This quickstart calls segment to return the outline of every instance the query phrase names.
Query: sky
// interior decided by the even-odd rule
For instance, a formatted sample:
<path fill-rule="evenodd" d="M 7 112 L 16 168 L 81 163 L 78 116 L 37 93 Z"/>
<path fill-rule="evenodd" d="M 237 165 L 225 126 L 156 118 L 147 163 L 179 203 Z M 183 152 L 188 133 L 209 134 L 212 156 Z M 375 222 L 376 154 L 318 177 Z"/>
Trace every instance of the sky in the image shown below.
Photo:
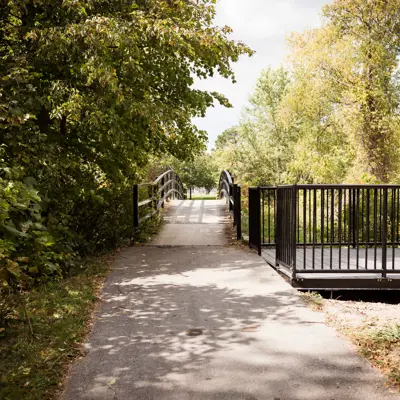
<path fill-rule="evenodd" d="M 209 109 L 205 118 L 197 118 L 193 121 L 200 128 L 208 132 L 209 140 L 209 148 L 213 147 L 216 137 L 226 129 L 235 125 L 239 122 L 243 109 L 261 71 L 268 66 L 276 67 L 284 63 L 288 53 L 286 38 L 292 32 L 300 32 L 306 29 L 321 26 L 321 10 L 323 5 L 330 1 L 324 0 L 219 0 L 216 7 L 216 24 L 220 26 L 227 25 L 233 29 L 232 39 L 242 41 L 257 53 L 251 57 L 244 56 L 232 66 L 238 83 L 233 84 L 231 81 L 218 76 L 205 80 L 199 80 L 195 81 L 195 87 L 199 89 L 219 92 L 225 95 L 234 107 L 229 109 L 216 104 L 215 107 Z"/>

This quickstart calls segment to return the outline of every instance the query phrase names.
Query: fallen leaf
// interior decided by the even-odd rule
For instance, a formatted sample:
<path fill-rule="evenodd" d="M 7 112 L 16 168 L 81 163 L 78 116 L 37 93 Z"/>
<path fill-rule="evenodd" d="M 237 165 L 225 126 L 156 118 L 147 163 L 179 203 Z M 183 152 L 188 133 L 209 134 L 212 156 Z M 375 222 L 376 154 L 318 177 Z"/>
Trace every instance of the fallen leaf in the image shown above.
<path fill-rule="evenodd" d="M 259 324 L 255 324 L 253 325 L 252 325 L 242 328 L 242 331 L 245 332 L 254 332 L 258 330 L 259 326 Z"/>

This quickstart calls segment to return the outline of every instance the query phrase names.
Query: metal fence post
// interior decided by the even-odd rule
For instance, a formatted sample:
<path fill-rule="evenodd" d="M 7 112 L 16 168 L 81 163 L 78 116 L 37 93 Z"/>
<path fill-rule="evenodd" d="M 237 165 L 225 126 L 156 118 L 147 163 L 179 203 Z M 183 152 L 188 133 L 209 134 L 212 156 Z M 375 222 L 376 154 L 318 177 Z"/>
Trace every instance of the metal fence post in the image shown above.
<path fill-rule="evenodd" d="M 249 188 L 248 204 L 249 212 L 249 247 L 256 249 L 259 255 L 261 256 L 261 213 L 260 206 L 261 208 L 260 199 L 260 188 L 258 187 L 256 188 Z"/>
<path fill-rule="evenodd" d="M 138 186 L 136 183 L 133 187 L 133 224 L 134 232 L 139 226 L 139 205 L 138 207 L 139 199 Z"/>
<path fill-rule="evenodd" d="M 276 206 L 275 229 L 275 233 L 276 255 L 276 260 L 275 265 L 278 266 L 282 256 L 282 253 L 281 232 L 283 228 L 282 225 L 282 205 L 283 201 L 282 190 L 284 190 L 278 187 L 277 186 L 276 193 L 277 191 L 276 198 Z"/>
<path fill-rule="evenodd" d="M 296 236 L 297 214 L 297 190 L 298 190 L 296 185 L 293 185 L 292 194 L 292 213 L 291 230 L 290 235 L 291 233 L 292 250 L 291 248 L 292 254 L 292 279 L 296 279 L 296 268 L 297 246 Z"/>
<path fill-rule="evenodd" d="M 148 186 L 148 198 L 153 200 L 150 203 L 152 208 L 155 209 L 157 208 L 156 200 L 154 200 L 155 185 L 154 187 L 152 183 L 151 185 Z"/>
<path fill-rule="evenodd" d="M 237 236 L 237 240 L 241 240 L 242 238 L 241 219 L 241 187 L 240 185 L 236 185 L 236 198 L 235 202 L 236 212 L 236 226 Z"/>
<path fill-rule="evenodd" d="M 355 248 L 356 244 L 356 227 L 355 229 L 356 221 L 356 213 L 360 212 L 359 211 L 358 208 L 356 211 L 356 207 L 358 207 L 358 204 L 356 202 L 356 189 L 352 189 L 349 194 L 351 211 L 352 217 L 350 221 L 351 221 L 352 239 L 352 247 Z"/>
<path fill-rule="evenodd" d="M 172 185 L 172 187 L 173 191 L 171 195 L 171 199 L 174 200 L 175 198 L 175 191 L 176 189 L 175 174 L 173 170 L 171 173 Z"/>
<path fill-rule="evenodd" d="M 232 196 L 234 200 L 234 185 L 232 184 L 233 185 L 229 185 L 229 211 L 230 213 L 233 209 L 233 205 L 231 201 Z"/>
<path fill-rule="evenodd" d="M 237 184 L 233 184 L 233 226 L 236 226 L 237 224 L 237 186 L 238 186 Z"/>
<path fill-rule="evenodd" d="M 165 191 L 163 187 L 165 182 L 165 178 L 163 177 L 161 180 L 161 185 L 162 189 L 161 194 L 161 207 L 164 208 L 164 197 Z M 168 180 L 168 177 L 167 178 Z"/>
<path fill-rule="evenodd" d="M 382 278 L 386 278 L 387 277 L 386 273 L 387 265 L 387 226 L 388 222 L 387 219 L 388 197 L 388 189 L 384 187 L 383 192 L 383 206 L 381 219 L 382 231 L 382 270 L 386 271 L 382 273 Z"/>

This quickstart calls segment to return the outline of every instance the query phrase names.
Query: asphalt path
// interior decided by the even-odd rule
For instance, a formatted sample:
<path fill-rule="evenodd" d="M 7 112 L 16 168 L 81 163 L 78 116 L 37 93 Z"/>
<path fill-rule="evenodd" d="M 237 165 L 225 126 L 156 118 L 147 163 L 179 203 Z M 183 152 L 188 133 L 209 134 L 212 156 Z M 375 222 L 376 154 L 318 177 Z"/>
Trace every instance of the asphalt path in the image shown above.
<path fill-rule="evenodd" d="M 382 400 L 400 398 L 385 389 L 383 377 L 365 360 L 358 356 L 354 347 L 324 323 L 323 314 L 311 310 L 305 306 L 299 293 L 252 251 L 227 245 L 226 234 L 226 211 L 221 212 L 222 203 L 209 205 L 214 209 L 201 210 L 202 204 L 177 203 L 166 213 L 169 220 L 164 229 L 171 225 L 193 226 L 202 225 L 220 226 L 217 243 L 203 242 L 195 246 L 183 243 L 182 235 L 177 245 L 175 237 L 163 231 L 151 246 L 125 248 L 120 254 L 105 284 L 101 304 L 95 318 L 93 329 L 85 344 L 85 355 L 72 366 L 62 400 L 127 400 L 131 399 L 146 400 L 240 400 Z M 165 241 L 169 235 L 172 243 Z"/>

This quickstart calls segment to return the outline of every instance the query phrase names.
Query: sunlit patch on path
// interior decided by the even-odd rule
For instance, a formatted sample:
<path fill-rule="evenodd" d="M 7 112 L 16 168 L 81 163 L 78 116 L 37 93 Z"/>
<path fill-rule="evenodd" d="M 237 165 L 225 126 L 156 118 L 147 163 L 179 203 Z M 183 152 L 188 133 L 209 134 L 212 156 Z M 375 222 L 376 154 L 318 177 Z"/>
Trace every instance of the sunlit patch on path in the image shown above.
<path fill-rule="evenodd" d="M 193 246 L 216 245 L 223 245 L 228 243 L 226 234 L 228 227 L 227 223 L 228 219 L 225 202 L 224 200 L 172 200 L 168 206 L 164 218 L 166 223 L 160 233 L 152 243 L 157 246 L 176 246 L 189 245 Z"/>
<path fill-rule="evenodd" d="M 93 330 L 86 344 L 87 355 L 74 365 L 62 400 L 138 399 L 169 400 L 225 399 L 229 400 L 260 399 L 311 400 L 330 399 L 369 400 L 397 398 L 385 389 L 382 377 L 364 360 L 358 357 L 354 349 L 331 329 L 324 324 L 323 315 L 306 308 L 298 293 L 259 257 L 250 250 L 230 247 L 225 244 L 225 233 L 220 232 L 222 245 L 164 247 L 160 245 L 127 248 L 122 252 L 105 286 L 102 305 L 97 315 Z M 223 220 L 216 224 L 224 227 Z M 191 211 L 201 209 L 191 206 Z M 222 214 L 217 218 L 227 218 Z"/>

